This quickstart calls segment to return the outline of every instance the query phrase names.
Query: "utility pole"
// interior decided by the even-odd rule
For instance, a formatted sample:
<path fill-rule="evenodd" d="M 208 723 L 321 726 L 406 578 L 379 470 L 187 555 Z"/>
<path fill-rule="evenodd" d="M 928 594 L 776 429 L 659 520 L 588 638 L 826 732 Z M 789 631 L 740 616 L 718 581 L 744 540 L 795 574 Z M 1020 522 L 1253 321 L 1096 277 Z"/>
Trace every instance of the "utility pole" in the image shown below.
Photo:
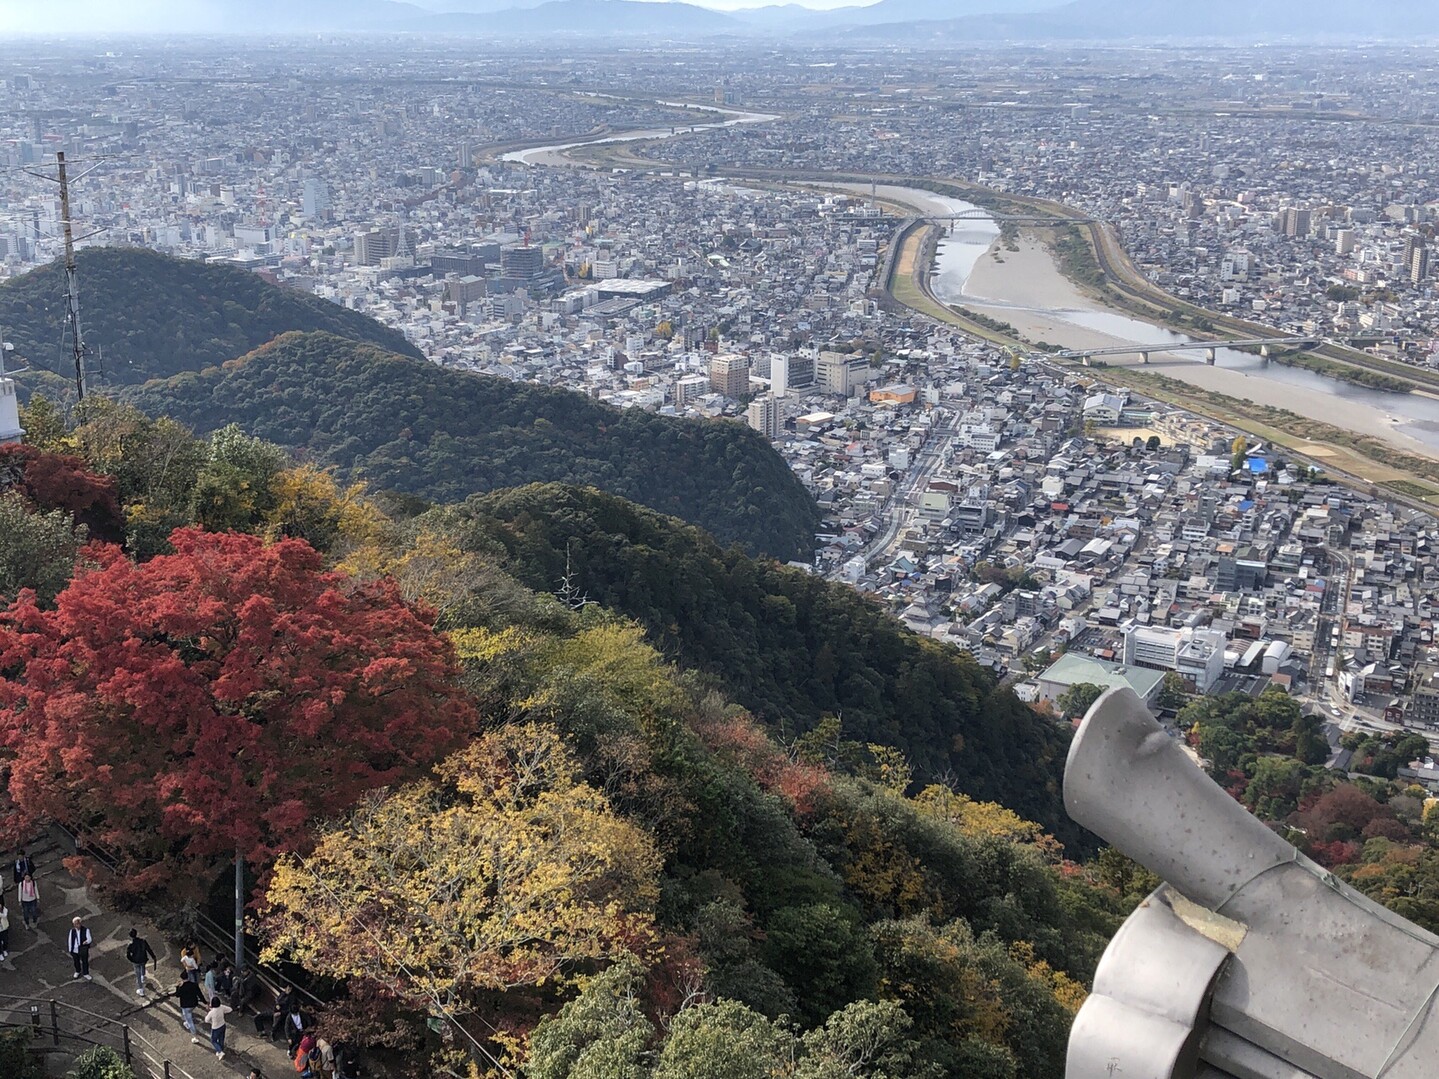
<path fill-rule="evenodd" d="M 50 175 L 46 172 L 29 169 L 22 170 L 27 174 L 52 183 L 59 182 L 64 250 L 64 263 L 66 302 L 66 325 L 70 338 L 77 403 L 82 402 L 85 395 L 86 379 L 85 359 L 86 351 L 81 329 L 77 271 L 70 197 L 70 178 L 65 152 L 57 152 L 58 177 Z M 96 164 L 81 174 L 78 180 L 96 170 Z M 79 238 L 83 240 L 99 233 L 95 232 Z"/>
<path fill-rule="evenodd" d="M 65 153 L 61 150 L 57 154 L 64 246 L 67 320 L 71 339 L 77 402 L 83 402 L 85 394 L 84 348 L 80 320 L 77 273 L 70 205 L 69 183 Z"/>
<path fill-rule="evenodd" d="M 244 925 L 243 921 L 245 902 L 244 879 L 244 865 L 242 855 L 237 848 L 234 860 L 234 929 L 235 977 L 239 979 L 245 966 L 244 951 Z"/>

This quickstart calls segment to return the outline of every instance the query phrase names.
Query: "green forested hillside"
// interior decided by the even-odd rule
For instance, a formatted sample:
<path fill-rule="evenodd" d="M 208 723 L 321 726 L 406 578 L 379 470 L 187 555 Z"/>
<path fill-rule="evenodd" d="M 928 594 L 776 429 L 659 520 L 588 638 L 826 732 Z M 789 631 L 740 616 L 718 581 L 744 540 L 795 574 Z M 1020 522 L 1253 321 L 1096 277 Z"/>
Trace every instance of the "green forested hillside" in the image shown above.
<path fill-rule="evenodd" d="M 1033 801 L 1048 728 L 1030 725 L 962 658 L 921 648 L 849 592 L 721 551 L 699 531 L 591 492 L 542 486 L 400 520 L 324 473 L 230 427 L 198 443 L 177 423 L 99 399 L 78 427 L 31 408 L 32 444 L 11 449 L 28 477 L 0 494 L 0 552 L 20 549 L 0 611 L 0 736 L 9 762 L 0 784 L 21 813 L 71 822 L 119 868 L 106 882 L 159 919 L 210 894 L 212 916 L 228 917 L 232 851 L 243 841 L 262 955 L 325 996 L 319 1028 L 401 1077 L 700 1079 L 1055 1079 L 1063 1070 L 1066 1033 L 1109 934 L 1151 883 L 1109 853 L 1089 867 L 1067 859 L 1049 835 L 1003 806 L 967 796 L 989 790 L 1013 805 Z M 743 665 L 762 639 L 786 650 L 797 686 L 801 645 L 745 626 L 757 606 L 897 699 L 893 707 L 953 723 L 947 781 L 916 785 L 901 756 L 850 725 L 779 743 L 709 678 L 683 669 L 645 640 L 643 627 L 546 579 L 530 591 L 504 571 L 525 567 L 500 536 L 544 562 L 544 546 L 570 532 L 576 578 L 607 545 L 647 588 L 669 588 L 649 548 L 695 576 L 684 602 L 699 616 L 742 626 L 728 656 Z M 107 492 L 121 503 L 126 547 L 79 549 L 75 518 Z M 230 766 L 238 738 L 265 762 L 289 781 L 262 786 Z M 932 679 L 962 705 L 946 711 L 870 661 Z M 1035 748 L 1034 769 L 1011 759 L 1008 779 L 970 763 L 1000 758 L 1005 740 Z M 145 750 L 158 738 L 175 750 L 159 761 Z M 158 514 L 180 528 L 157 541 Z"/>
<path fill-rule="evenodd" d="M 838 718 L 842 738 L 901 748 L 922 781 L 946 775 L 974 797 L 998 800 L 1067 840 L 1078 835 L 1060 805 L 1059 782 L 1068 734 L 1021 703 L 967 656 L 916 636 L 856 591 L 798 571 L 727 552 L 700 531 L 601 492 L 551 485 L 496 492 L 434 515 L 466 533 L 470 546 L 501 552 L 508 570 L 534 589 L 552 588 L 569 566 L 576 590 L 643 623 L 655 644 L 684 664 L 713 676 L 734 698 L 772 726 L 792 735 L 813 729 L 826 715 Z"/>
<path fill-rule="evenodd" d="M 420 354 L 400 334 L 365 316 L 298 290 L 273 285 L 249 270 L 229 265 L 174 258 L 138 247 L 84 248 L 77 256 L 81 287 L 82 327 L 90 354 L 91 386 L 126 385 L 204 368 L 240 356 L 285 332 L 316 330 L 371 343 L 418 358 Z M 0 284 L 0 327 L 31 366 L 71 379 L 73 369 L 64 335 L 64 272 L 58 262 Z"/>
<path fill-rule="evenodd" d="M 137 388 L 132 399 L 150 414 L 167 414 L 205 433 L 235 422 L 252 434 L 305 452 L 367 481 L 371 488 L 402 491 L 442 503 L 476 493 L 534 482 L 556 481 L 595 486 L 699 525 L 727 544 L 784 559 L 809 557 L 819 514 L 812 500 L 785 463 L 761 436 L 741 424 L 663 417 L 637 409 L 621 411 L 573 392 L 445 369 L 327 334 L 292 334 L 223 367 Z"/>

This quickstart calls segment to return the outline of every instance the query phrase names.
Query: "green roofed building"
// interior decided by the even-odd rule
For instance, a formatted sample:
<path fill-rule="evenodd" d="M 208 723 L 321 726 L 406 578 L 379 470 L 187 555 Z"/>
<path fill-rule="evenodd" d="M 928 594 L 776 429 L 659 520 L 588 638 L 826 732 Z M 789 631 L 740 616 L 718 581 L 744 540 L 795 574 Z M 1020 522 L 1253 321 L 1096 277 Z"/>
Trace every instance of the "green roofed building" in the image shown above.
<path fill-rule="evenodd" d="M 1142 667 L 1121 665 L 1078 654 L 1065 654 L 1037 677 L 1040 699 L 1051 703 L 1075 685 L 1088 683 L 1108 688 L 1127 686 L 1151 706 L 1160 689 L 1165 672 Z"/>

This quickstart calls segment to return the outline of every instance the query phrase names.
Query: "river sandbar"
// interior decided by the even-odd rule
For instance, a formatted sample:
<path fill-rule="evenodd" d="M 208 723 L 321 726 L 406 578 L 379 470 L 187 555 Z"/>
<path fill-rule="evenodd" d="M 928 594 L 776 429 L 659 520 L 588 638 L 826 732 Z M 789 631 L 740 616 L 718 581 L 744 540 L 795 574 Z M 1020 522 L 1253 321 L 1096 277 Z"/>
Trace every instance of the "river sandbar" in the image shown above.
<path fill-rule="evenodd" d="M 963 307 L 1007 323 L 1029 341 L 1042 341 L 1070 349 L 1091 349 L 1133 344 L 1130 340 L 1066 320 L 1066 312 L 1104 311 L 1125 314 L 1088 296 L 1060 272 L 1051 251 L 1039 237 L 1025 232 L 1016 241 L 1017 250 L 1010 250 L 998 241 L 970 272 L 961 300 Z M 1216 365 L 1207 365 L 1194 353 L 1164 353 L 1156 346 L 1145 369 L 1218 393 L 1293 412 L 1361 434 L 1375 436 L 1401 449 L 1438 458 L 1438 449 L 1397 429 L 1403 421 L 1370 405 Z M 1107 356 L 1104 361 L 1112 366 L 1141 366 L 1140 355 Z"/>

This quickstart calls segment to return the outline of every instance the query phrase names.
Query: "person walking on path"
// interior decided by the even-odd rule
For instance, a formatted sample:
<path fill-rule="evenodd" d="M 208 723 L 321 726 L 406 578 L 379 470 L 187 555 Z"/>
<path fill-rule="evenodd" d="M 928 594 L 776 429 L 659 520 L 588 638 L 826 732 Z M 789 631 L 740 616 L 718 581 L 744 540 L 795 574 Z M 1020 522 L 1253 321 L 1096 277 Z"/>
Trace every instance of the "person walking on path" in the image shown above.
<path fill-rule="evenodd" d="M 194 1014 L 195 1009 L 200 1005 L 202 999 L 198 985 L 190 980 L 182 978 L 175 989 L 181 1014 L 182 1023 L 191 1035 L 191 1043 L 199 1044 Z"/>
<path fill-rule="evenodd" d="M 0 962 L 8 960 L 9 929 L 10 930 L 8 909 L 2 899 L 0 899 Z"/>
<path fill-rule="evenodd" d="M 219 997 L 214 997 L 211 1002 L 211 1007 L 205 1018 L 210 1028 L 211 1043 L 217 1059 L 223 1062 L 225 1045 L 226 1015 L 232 1010 L 230 1006 L 224 1004 Z"/>
<path fill-rule="evenodd" d="M 83 978 L 88 981 L 93 980 L 90 974 L 89 961 L 89 954 L 93 941 L 90 929 L 85 926 L 81 917 L 77 916 L 72 919 L 72 927 L 68 936 L 68 951 L 72 958 L 74 969 L 73 979 Z"/>
<path fill-rule="evenodd" d="M 158 964 L 158 958 L 146 939 L 140 936 L 133 926 L 129 931 L 129 941 L 126 951 L 126 957 L 133 964 L 137 988 L 137 995 L 145 997 L 146 983 L 146 969 L 147 961 Z"/>
<path fill-rule="evenodd" d="M 19 895 L 21 903 L 23 923 L 27 929 L 38 928 L 38 906 L 40 895 L 38 887 L 31 872 L 27 872 L 23 877 L 19 885 Z"/>
<path fill-rule="evenodd" d="M 26 876 L 33 876 L 35 872 L 34 862 L 30 857 L 26 850 L 22 849 L 13 864 L 13 875 L 14 883 L 18 886 Z"/>

